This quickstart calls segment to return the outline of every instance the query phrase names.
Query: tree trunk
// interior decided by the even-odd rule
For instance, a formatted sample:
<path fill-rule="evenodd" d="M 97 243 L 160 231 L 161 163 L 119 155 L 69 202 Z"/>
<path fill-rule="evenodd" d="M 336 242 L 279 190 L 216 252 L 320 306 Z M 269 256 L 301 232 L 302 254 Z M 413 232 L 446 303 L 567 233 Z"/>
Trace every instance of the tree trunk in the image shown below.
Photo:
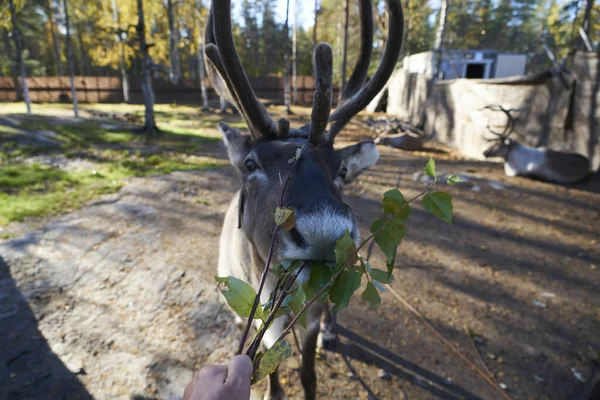
<path fill-rule="evenodd" d="M 198 63 L 199 77 L 201 90 L 202 106 L 202 110 L 204 111 L 208 110 L 209 105 L 208 103 L 208 99 L 206 83 L 206 74 L 204 62 L 203 45 L 202 38 L 200 33 L 198 55 Z M 201 28 L 200 32 L 202 32 Z"/>
<path fill-rule="evenodd" d="M 404 44 L 402 47 L 402 55 L 400 59 L 401 60 L 410 55 L 409 40 L 410 42 L 410 33 L 412 29 L 411 24 L 411 18 L 405 18 L 405 28 L 403 34 L 403 39 L 402 43 Z M 409 10 L 410 0 L 406 0 L 405 10 Z M 385 46 L 385 41 L 382 45 Z M 378 11 L 375 8 L 374 11 Z M 382 25 L 386 25 L 383 22 Z M 373 14 L 376 15 L 378 14 Z"/>
<path fill-rule="evenodd" d="M 148 50 L 148 46 L 145 37 L 145 25 L 143 5 L 143 0 L 137 0 L 138 12 L 138 23 L 136 27 L 137 32 L 140 45 L 140 50 L 142 54 L 142 79 L 141 83 L 145 108 L 145 122 L 143 130 L 148 133 L 152 133 L 158 130 L 155 123 L 154 112 L 153 108 L 154 104 L 154 94 L 152 88 L 151 76 L 150 72 L 152 65 Z"/>
<path fill-rule="evenodd" d="M 291 100 L 290 80 L 289 61 L 289 8 L 290 0 L 287 0 L 286 5 L 286 16 L 284 28 L 285 39 L 284 44 L 284 102 L 286 109 L 286 114 L 291 114 L 290 104 Z"/>
<path fill-rule="evenodd" d="M 297 15 L 298 11 L 297 8 L 298 4 L 297 0 L 294 0 L 294 11 L 293 18 L 294 16 L 292 39 L 292 82 L 293 92 L 292 103 L 296 105 L 298 100 L 297 74 Z"/>
<path fill-rule="evenodd" d="M 125 47 L 121 40 L 119 43 L 120 51 L 119 67 L 121 76 L 122 89 L 124 101 L 126 103 L 130 103 L 130 90 L 129 79 L 127 74 L 125 58 Z"/>
<path fill-rule="evenodd" d="M 591 15 L 594 3 L 594 0 L 587 0 L 586 5 L 586 7 L 583 20 L 583 29 L 589 38 L 590 36 L 591 38 L 591 28 L 592 22 Z"/>
<path fill-rule="evenodd" d="M 78 104 L 77 93 L 75 85 L 74 74 L 74 65 L 72 47 L 70 33 L 70 25 L 68 7 L 68 0 L 63 0 L 65 19 L 66 34 L 65 39 L 68 66 L 69 68 L 70 81 L 74 115 L 77 119 L 78 115 Z"/>
<path fill-rule="evenodd" d="M 228 103 L 226 99 L 224 97 L 220 97 L 220 109 L 221 113 L 225 113 L 228 107 Z"/>
<path fill-rule="evenodd" d="M 119 67 L 121 78 L 121 82 L 124 102 L 129 104 L 130 100 L 129 82 L 126 69 L 125 54 L 125 47 L 121 36 L 122 32 L 120 25 L 120 13 L 117 5 L 116 0 L 111 1 L 113 12 L 113 21 L 115 21 L 117 25 L 117 31 L 115 37 L 119 47 L 120 56 L 119 57 Z"/>
<path fill-rule="evenodd" d="M 180 64 L 179 61 L 178 38 L 178 33 L 175 25 L 175 21 L 173 5 L 173 0 L 167 0 L 168 21 L 169 27 L 169 49 L 170 69 L 169 73 L 171 81 L 175 83 L 179 82 L 181 78 Z"/>
<path fill-rule="evenodd" d="M 26 104 L 27 112 L 29 114 L 31 114 L 31 104 L 28 87 L 26 79 L 26 71 L 24 62 L 22 56 L 23 46 L 17 21 L 15 5 L 13 0 L 9 0 L 9 5 L 13 30 L 12 34 L 13 36 L 16 51 L 15 52 L 16 64 L 19 68 L 21 79 L 21 84 L 23 95 L 24 100 Z"/>
<path fill-rule="evenodd" d="M 18 65 L 11 63 L 10 69 L 11 71 L 11 76 L 13 81 L 13 85 L 15 90 L 15 101 L 22 101 L 22 92 L 19 79 Z M 12 46 L 10 42 L 9 31 L 4 36 L 4 42 L 6 51 L 9 59 L 14 61 L 15 57 Z"/>
<path fill-rule="evenodd" d="M 315 0 L 314 11 L 314 20 L 313 39 L 313 43 L 316 47 L 317 41 L 317 34 L 318 18 L 319 8 L 319 4 L 318 0 Z"/>
<path fill-rule="evenodd" d="M 440 80 L 438 79 L 443 79 L 443 71 L 441 70 L 442 58 L 443 44 L 445 36 L 447 17 L 448 0 L 442 0 L 441 3 L 440 13 L 440 17 L 438 29 L 436 34 L 435 47 L 435 65 L 434 78 Z"/>
<path fill-rule="evenodd" d="M 202 20 L 201 16 L 200 11 L 202 7 L 202 3 L 200 0 L 196 0 L 196 12 L 198 35 L 198 72 L 200 83 L 201 91 L 202 107 L 202 111 L 207 111 L 209 107 L 206 80 L 206 72 L 205 68 L 203 38 Z"/>
<path fill-rule="evenodd" d="M 60 43 L 58 37 L 56 22 L 54 15 L 54 7 L 52 6 L 53 0 L 46 0 L 44 3 L 44 9 L 49 22 L 52 40 L 53 54 L 55 70 L 54 73 L 58 76 L 63 76 L 62 62 L 60 48 Z"/>
<path fill-rule="evenodd" d="M 349 20 L 349 12 L 350 14 L 349 0 L 346 0 L 345 7 L 345 18 L 344 27 L 343 50 L 342 60 L 341 77 L 342 82 L 340 90 L 340 98 L 346 86 L 346 77 L 347 55 L 348 36 Z"/>

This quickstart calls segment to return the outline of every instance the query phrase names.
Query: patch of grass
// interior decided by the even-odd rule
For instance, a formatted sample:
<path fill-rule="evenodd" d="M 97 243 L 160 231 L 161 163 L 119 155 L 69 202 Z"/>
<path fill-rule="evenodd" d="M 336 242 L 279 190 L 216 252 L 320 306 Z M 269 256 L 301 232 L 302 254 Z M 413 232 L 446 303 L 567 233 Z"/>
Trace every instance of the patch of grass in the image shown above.
<path fill-rule="evenodd" d="M 65 172 L 49 166 L 42 166 L 38 164 L 33 164 L 27 165 L 19 164 L 17 165 L 6 165 L 0 166 L 0 190 L 4 190 L 8 191 L 25 188 L 36 188 L 40 186 L 54 183 L 60 181 L 72 182 L 71 177 Z"/>
<path fill-rule="evenodd" d="M 0 233 L 0 239 L 4 240 L 14 238 L 16 235 L 12 233 L 6 232 L 4 233 Z"/>
<path fill-rule="evenodd" d="M 13 127 L 4 125 L 0 125 L 0 137 L 7 137 L 13 135 L 15 135 L 21 133 L 21 131 L 20 130 Z"/>
<path fill-rule="evenodd" d="M 240 129 L 245 129 L 247 128 L 247 124 L 244 122 L 231 122 L 233 123 L 228 123 L 229 126 L 233 128 Z"/>
<path fill-rule="evenodd" d="M 0 225 L 5 225 L 14 221 L 21 221 L 27 217 L 37 217 L 47 215 L 52 215 L 71 211 L 81 207 L 88 201 L 100 195 L 104 194 L 115 193 L 121 188 L 122 183 L 118 183 L 112 184 L 103 183 L 98 185 L 83 185 L 67 190 L 53 191 L 41 194 L 31 194 L 24 192 L 11 196 L 4 194 L 0 194 Z"/>
<path fill-rule="evenodd" d="M 215 130 L 217 122 L 225 118 L 236 126 L 245 126 L 237 116 L 201 113 L 199 106 L 159 105 L 155 107 L 157 124 L 161 130 L 161 134 L 150 137 L 133 131 L 130 124 L 110 119 L 73 119 L 70 104 L 33 104 L 33 115 L 26 115 L 23 103 L 4 103 L 0 111 L 0 115 L 7 114 L 19 122 L 18 129 L 0 125 L 0 226 L 29 217 L 57 214 L 75 209 L 98 195 L 116 192 L 128 177 L 221 167 L 225 161 L 197 156 L 206 148 L 213 149 L 222 136 Z M 84 159 L 85 163 L 73 163 L 73 168 L 67 170 L 36 164 L 26 163 L 22 160 L 37 154 L 61 153 L 68 159 Z M 82 115 L 86 116 L 86 110 L 101 111 L 110 114 L 133 114 L 143 116 L 143 106 L 126 104 L 81 104 Z M 18 140 L 17 134 L 37 131 L 50 131 L 45 137 L 58 142 L 59 146 L 49 146 L 43 142 L 30 144 Z"/>
<path fill-rule="evenodd" d="M 186 161 L 174 159 L 166 159 L 158 155 L 154 155 L 141 160 L 127 160 L 122 162 L 121 165 L 134 176 L 144 176 L 148 175 L 169 173 L 177 171 L 184 171 L 215 168 L 225 165 L 224 161 L 213 159 L 208 159 L 200 158 L 204 161 Z"/>
<path fill-rule="evenodd" d="M 223 161 L 209 158 L 197 157 L 188 157 L 188 159 L 179 159 L 173 155 L 152 155 L 146 158 L 131 157 L 130 159 L 95 163 L 92 168 L 74 171 L 64 171 L 51 167 L 40 166 L 35 164 L 18 164 L 0 167 L 0 227 L 14 221 L 21 221 L 27 217 L 36 217 L 72 211 L 80 207 L 90 200 L 100 195 L 117 192 L 123 186 L 123 180 L 132 176 L 141 176 L 170 173 L 176 171 L 198 170 L 214 168 L 224 165 Z"/>
<path fill-rule="evenodd" d="M 36 116 L 23 120 L 20 127 L 25 130 L 33 131 L 46 130 L 50 130 L 56 134 L 64 149 L 83 148 L 95 145 L 122 144 L 137 139 L 136 134 L 131 131 L 120 131 L 103 129 L 98 122 L 92 121 L 88 121 L 75 124 L 64 124 L 58 123 L 52 118 L 40 116 Z"/>

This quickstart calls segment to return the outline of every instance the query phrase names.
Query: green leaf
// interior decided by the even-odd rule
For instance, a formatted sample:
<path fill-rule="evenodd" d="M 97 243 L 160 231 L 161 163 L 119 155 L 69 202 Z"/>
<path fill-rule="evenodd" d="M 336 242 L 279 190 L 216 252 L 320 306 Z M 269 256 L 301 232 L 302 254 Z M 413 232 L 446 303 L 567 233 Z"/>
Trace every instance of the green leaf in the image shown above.
<path fill-rule="evenodd" d="M 282 207 L 277 207 L 275 211 L 275 218 L 276 224 L 280 226 L 284 231 L 289 231 L 295 226 L 296 220 L 295 214 L 292 208 Z"/>
<path fill-rule="evenodd" d="M 406 219 L 410 214 L 410 207 L 399 190 L 394 189 L 388 191 L 384 193 L 384 197 L 382 203 L 385 215 L 391 215 L 395 218 Z"/>
<path fill-rule="evenodd" d="M 352 266 L 356 263 L 358 259 L 356 246 L 349 232 L 346 230 L 345 234 L 341 238 L 336 241 L 335 251 L 336 259 L 336 266 Z"/>
<path fill-rule="evenodd" d="M 430 158 L 424 170 L 427 175 L 433 178 L 435 178 L 437 177 L 436 173 L 436 169 L 435 162 L 433 159 L 434 158 Z"/>
<path fill-rule="evenodd" d="M 260 381 L 265 377 L 275 371 L 281 362 L 288 358 L 292 355 L 292 349 L 290 344 L 285 338 L 275 344 L 269 349 L 256 358 L 255 363 L 255 367 L 252 378 L 251 383 L 254 384 Z"/>
<path fill-rule="evenodd" d="M 294 294 L 289 303 L 290 308 L 294 312 L 294 316 L 298 314 L 304 305 L 306 300 L 306 295 L 302 287 L 299 287 Z M 306 328 L 306 312 L 304 312 L 297 321 L 300 325 Z"/>
<path fill-rule="evenodd" d="M 363 293 L 362 294 L 362 299 L 366 301 L 372 306 L 376 306 L 380 304 L 381 303 L 381 299 L 377 290 L 373 283 L 369 282 L 368 282 L 367 286 Z"/>
<path fill-rule="evenodd" d="M 388 284 L 393 280 L 393 277 L 388 276 L 388 272 L 378 269 L 372 269 L 370 275 L 372 279 L 381 283 Z"/>
<path fill-rule="evenodd" d="M 400 220 L 396 219 L 392 220 L 384 219 L 378 219 L 373 222 L 370 230 L 375 236 L 374 240 L 386 256 L 387 260 L 388 270 L 390 265 L 393 267 L 396 255 L 397 248 L 400 244 L 406 232 L 405 224 Z"/>
<path fill-rule="evenodd" d="M 333 275 L 332 269 L 327 265 L 322 264 L 318 263 L 313 263 L 310 267 L 310 275 L 308 280 L 304 286 L 304 290 L 308 299 L 312 298 L 318 294 L 329 282 Z M 318 301 L 324 301 L 327 297 L 327 291 L 325 291 Z"/>
<path fill-rule="evenodd" d="M 353 270 L 343 270 L 335 280 L 329 292 L 330 301 L 335 304 L 334 310 L 338 311 L 348 306 L 350 299 L 354 293 L 360 286 L 362 274 L 360 272 Z"/>
<path fill-rule="evenodd" d="M 434 192 L 424 196 L 422 202 L 424 207 L 426 211 L 431 213 L 440 219 L 452 225 L 452 213 L 453 207 L 452 202 L 452 198 L 450 194 L 443 192 Z"/>
<path fill-rule="evenodd" d="M 454 186 L 458 184 L 459 183 L 464 182 L 464 181 L 461 177 L 454 175 L 449 175 L 447 179 L 447 184 L 450 186 Z"/>
<path fill-rule="evenodd" d="M 279 278 L 281 278 L 286 271 L 285 270 L 285 266 L 284 268 L 283 264 L 279 264 L 272 266 L 270 269 L 271 272 Z"/>
<path fill-rule="evenodd" d="M 226 277 L 214 277 L 219 284 L 218 288 L 226 300 L 229 306 L 239 315 L 246 318 L 249 316 L 255 300 L 256 294 L 255 290 L 247 283 L 232 276 Z M 262 311 L 261 307 L 257 307 L 254 317 L 256 319 L 263 319 Z"/>

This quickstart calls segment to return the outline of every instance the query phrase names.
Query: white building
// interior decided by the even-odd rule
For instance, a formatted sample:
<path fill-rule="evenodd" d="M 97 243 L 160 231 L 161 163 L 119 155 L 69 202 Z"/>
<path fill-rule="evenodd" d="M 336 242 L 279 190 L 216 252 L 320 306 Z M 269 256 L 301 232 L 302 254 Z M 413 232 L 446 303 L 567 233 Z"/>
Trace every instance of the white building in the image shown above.
<path fill-rule="evenodd" d="M 447 50 L 442 52 L 442 60 L 441 67 L 443 75 L 443 79 L 455 79 L 459 78 L 478 79 L 503 78 L 513 76 L 524 75 L 526 70 L 527 56 L 523 54 L 513 54 L 501 53 L 491 50 Z M 435 68 L 435 55 L 433 51 L 429 51 L 405 57 L 403 61 L 403 68 L 409 72 L 414 73 L 419 73 L 432 76 Z"/>

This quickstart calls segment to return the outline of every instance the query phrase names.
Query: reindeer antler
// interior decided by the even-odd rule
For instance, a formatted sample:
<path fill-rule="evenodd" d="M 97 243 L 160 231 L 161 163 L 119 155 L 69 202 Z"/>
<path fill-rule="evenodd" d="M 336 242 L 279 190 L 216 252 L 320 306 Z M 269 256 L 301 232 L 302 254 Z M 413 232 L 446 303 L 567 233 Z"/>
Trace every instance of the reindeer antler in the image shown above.
<path fill-rule="evenodd" d="M 404 17 L 401 2 L 397 0 L 386 0 L 389 19 L 388 38 L 379 67 L 368 83 L 356 93 L 352 93 L 359 88 L 353 84 L 347 86 L 346 94 L 352 96 L 341 105 L 330 117 L 331 126 L 330 133 L 331 141 L 352 118 L 365 107 L 383 88 L 393 72 L 401 51 L 404 25 Z M 362 32 L 367 32 L 368 40 L 362 39 L 361 52 L 357 66 L 362 66 L 365 59 L 369 59 L 372 40 L 373 25 L 372 14 L 366 11 L 371 8 L 371 0 L 362 0 L 361 24 L 364 28 Z M 362 83 L 367 74 L 361 69 L 357 69 L 351 78 Z M 369 51 L 364 47 L 369 43 Z"/>
<path fill-rule="evenodd" d="M 221 83 L 214 72 L 209 69 L 209 76 L 219 94 L 234 104 L 247 123 L 252 136 L 255 140 L 264 137 L 270 138 L 279 135 L 286 135 L 277 128 L 285 128 L 286 124 L 282 122 L 276 125 L 269 116 L 261 102 L 257 98 L 244 71 L 238 54 L 236 50 L 232 34 L 231 11 L 231 0 L 218 0 L 212 2 L 205 33 L 205 55 L 220 77 Z M 223 90 L 226 86 L 227 91 Z"/>
<path fill-rule="evenodd" d="M 313 106 L 311 118 L 311 123 L 308 130 L 309 141 L 314 144 L 318 144 L 326 141 L 325 133 L 327 126 L 332 104 L 332 51 L 330 46 L 326 43 L 320 43 L 315 47 L 313 59 L 313 68 L 315 72 L 315 91 L 313 97 Z"/>
<path fill-rule="evenodd" d="M 511 113 L 514 111 L 522 111 L 518 109 L 511 109 L 513 108 L 508 109 L 500 105 L 488 105 L 479 110 L 489 109 L 493 111 L 501 111 L 507 116 L 508 120 L 506 125 L 502 133 L 494 132 L 488 124 L 487 128 L 490 132 L 498 136 L 502 139 L 506 139 L 512 134 L 514 126 L 514 118 Z"/>
<path fill-rule="evenodd" d="M 361 17 L 361 40 L 359 56 L 355 65 L 354 70 L 347 83 L 342 93 L 340 101 L 339 107 L 346 101 L 357 93 L 364 84 L 367 77 L 372 52 L 373 42 L 373 8 L 370 0 L 359 0 L 359 14 Z"/>
<path fill-rule="evenodd" d="M 388 39 L 379 67 L 369 82 L 365 85 L 373 44 L 373 16 L 371 0 L 359 0 L 361 20 L 361 46 L 360 55 L 354 70 L 342 95 L 339 107 L 331 115 L 332 79 L 332 61 L 331 48 L 326 44 L 319 44 L 314 51 L 315 89 L 313 109 L 310 125 L 291 131 L 293 135 L 307 137 L 312 144 L 332 142 L 345 125 L 359 112 L 382 90 L 392 73 L 400 54 L 404 27 L 403 12 L 400 0 L 386 0 L 389 17 Z M 234 105 L 247 122 L 253 139 L 286 137 L 290 134 L 289 121 L 284 119 L 274 123 L 256 96 L 244 71 L 232 37 L 231 10 L 231 0 L 213 0 L 205 32 L 205 52 L 209 77 L 216 91 Z M 331 124 L 329 135 L 326 134 L 327 123 Z"/>

